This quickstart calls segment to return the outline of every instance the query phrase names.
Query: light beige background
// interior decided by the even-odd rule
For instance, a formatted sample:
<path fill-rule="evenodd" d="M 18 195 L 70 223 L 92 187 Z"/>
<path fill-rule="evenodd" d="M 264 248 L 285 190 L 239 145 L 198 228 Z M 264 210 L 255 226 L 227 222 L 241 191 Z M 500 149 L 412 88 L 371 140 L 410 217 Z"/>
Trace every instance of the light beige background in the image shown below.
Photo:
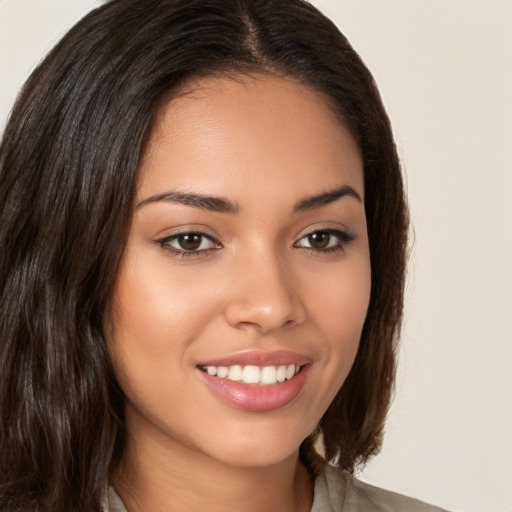
<path fill-rule="evenodd" d="M 392 119 L 407 178 L 415 234 L 409 276 L 406 313 L 395 402 L 390 415 L 384 449 L 362 476 L 374 483 L 442 505 L 455 511 L 512 512 L 512 85 L 512 0 L 315 0 L 316 4 L 336 22 L 373 71 Z M 0 131 L 17 92 L 32 67 L 74 21 L 99 2 L 91 0 L 0 0 Z"/>

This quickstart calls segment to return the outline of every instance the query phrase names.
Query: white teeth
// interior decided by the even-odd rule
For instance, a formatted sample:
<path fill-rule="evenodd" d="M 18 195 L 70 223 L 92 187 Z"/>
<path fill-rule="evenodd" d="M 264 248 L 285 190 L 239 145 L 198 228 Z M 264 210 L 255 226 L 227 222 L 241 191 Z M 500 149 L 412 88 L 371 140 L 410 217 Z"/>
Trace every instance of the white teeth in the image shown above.
<path fill-rule="evenodd" d="M 290 364 L 291 365 L 270 366 L 260 367 L 253 365 L 242 366 L 240 365 L 234 365 L 229 367 L 221 366 L 211 366 L 202 367 L 203 370 L 210 375 L 229 380 L 242 382 L 248 384 L 253 384 L 270 385 L 283 382 L 292 378 L 300 371 L 300 365 Z"/>
<path fill-rule="evenodd" d="M 277 368 L 277 375 L 276 377 L 278 382 L 283 382 L 286 380 L 287 368 L 286 366 L 282 365 Z"/>
<path fill-rule="evenodd" d="M 265 385 L 275 384 L 277 381 L 277 372 L 276 367 L 272 366 L 268 366 L 261 369 L 261 384 L 267 384 Z"/>
<path fill-rule="evenodd" d="M 219 366 L 218 368 L 217 366 L 216 376 L 220 378 L 226 378 L 228 375 L 229 370 L 228 367 Z"/>
<path fill-rule="evenodd" d="M 234 381 L 239 381 L 243 379 L 242 367 L 239 365 L 229 367 L 227 378 Z"/>
<path fill-rule="evenodd" d="M 261 374 L 259 367 L 255 366 L 245 366 L 243 369 L 242 375 L 242 379 L 244 383 L 251 384 L 256 384 L 260 382 L 260 372 Z"/>

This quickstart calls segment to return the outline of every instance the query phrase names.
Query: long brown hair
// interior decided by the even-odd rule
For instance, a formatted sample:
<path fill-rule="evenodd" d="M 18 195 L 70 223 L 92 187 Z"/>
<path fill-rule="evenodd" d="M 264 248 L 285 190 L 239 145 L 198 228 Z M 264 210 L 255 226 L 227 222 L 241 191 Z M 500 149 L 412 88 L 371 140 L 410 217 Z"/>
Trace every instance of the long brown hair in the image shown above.
<path fill-rule="evenodd" d="M 372 269 L 372 292 L 358 355 L 349 376 L 319 425 L 328 459 L 351 472 L 378 450 L 392 389 L 395 368 L 394 349 L 402 312 L 407 216 L 400 170 L 390 125 L 371 74 L 335 25 L 303 0 L 112 0 L 89 14 L 72 29 L 36 69 L 23 88 L 5 130 L 0 149 L 0 503 L 1 512 L 32 510 L 60 512 L 64 510 L 99 511 L 109 471 L 122 457 L 124 443 L 123 396 L 114 377 L 102 326 L 130 221 L 134 180 L 146 135 L 158 106 L 186 83 L 203 76 L 262 72 L 293 77 L 321 92 L 357 140 L 364 160 L 365 200 Z M 301 457 L 313 473 L 317 467 L 312 435 L 301 445 Z"/>

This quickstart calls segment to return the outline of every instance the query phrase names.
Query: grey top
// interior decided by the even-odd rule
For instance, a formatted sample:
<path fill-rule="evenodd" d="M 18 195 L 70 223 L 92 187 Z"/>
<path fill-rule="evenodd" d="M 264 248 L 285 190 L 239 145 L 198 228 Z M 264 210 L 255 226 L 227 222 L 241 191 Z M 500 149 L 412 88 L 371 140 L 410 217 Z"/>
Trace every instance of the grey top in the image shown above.
<path fill-rule="evenodd" d="M 324 472 L 315 479 L 314 498 L 311 512 L 446 512 L 445 510 L 405 496 L 378 488 L 360 481 L 347 473 L 326 465 Z M 128 512 L 114 488 L 110 486 L 108 490 L 108 497 L 105 512 Z"/>

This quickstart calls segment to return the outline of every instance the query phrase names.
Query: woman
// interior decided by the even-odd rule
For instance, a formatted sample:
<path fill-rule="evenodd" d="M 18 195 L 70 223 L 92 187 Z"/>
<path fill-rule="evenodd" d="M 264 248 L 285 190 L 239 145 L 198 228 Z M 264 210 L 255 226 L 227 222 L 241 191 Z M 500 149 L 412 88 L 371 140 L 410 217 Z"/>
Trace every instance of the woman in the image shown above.
<path fill-rule="evenodd" d="M 2 139 L 0 215 L 1 272 L 0 509 L 56 511 L 218 510 L 434 510 L 428 505 L 359 483 L 350 474 L 378 451 L 393 382 L 395 342 L 401 319 L 407 219 L 400 172 L 389 123 L 370 73 L 333 24 L 302 0 L 112 0 L 88 15 L 70 31 L 31 76 L 18 100 Z"/>

